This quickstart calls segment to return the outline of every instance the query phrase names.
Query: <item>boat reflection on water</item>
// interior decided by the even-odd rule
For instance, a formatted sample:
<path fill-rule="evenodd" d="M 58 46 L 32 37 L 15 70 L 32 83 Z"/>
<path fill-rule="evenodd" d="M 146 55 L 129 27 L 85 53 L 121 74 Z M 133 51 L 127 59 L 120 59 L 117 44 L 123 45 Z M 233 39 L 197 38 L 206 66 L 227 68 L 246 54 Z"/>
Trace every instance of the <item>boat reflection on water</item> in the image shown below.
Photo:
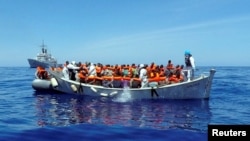
<path fill-rule="evenodd" d="M 83 96 L 59 94 L 53 94 L 35 93 L 36 100 L 35 104 L 37 112 L 37 122 L 39 126 L 67 126 L 77 124 L 83 124 L 85 123 L 98 125 L 117 126 L 121 126 L 141 128 L 147 128 L 164 130 L 171 129 L 181 129 L 197 131 L 202 132 L 207 132 L 207 126 L 209 123 L 212 116 L 209 109 L 209 100 L 159 100 L 155 99 L 149 100 L 131 101 L 125 102 L 113 101 L 104 97 L 102 98 Z"/>

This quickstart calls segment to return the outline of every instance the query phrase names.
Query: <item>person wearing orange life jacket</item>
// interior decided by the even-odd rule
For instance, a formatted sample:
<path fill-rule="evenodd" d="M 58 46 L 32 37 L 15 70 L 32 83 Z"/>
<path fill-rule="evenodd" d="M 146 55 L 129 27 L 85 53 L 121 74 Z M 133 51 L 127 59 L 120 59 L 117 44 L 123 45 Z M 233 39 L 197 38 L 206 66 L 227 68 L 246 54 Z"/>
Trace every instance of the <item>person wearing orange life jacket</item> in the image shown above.
<path fill-rule="evenodd" d="M 156 69 L 152 69 L 154 70 L 151 70 L 149 76 L 148 75 L 148 80 L 149 84 L 151 82 L 158 82 L 159 80 L 159 74 Z"/>
<path fill-rule="evenodd" d="M 157 66 L 154 68 L 150 68 L 150 72 L 148 81 L 148 83 L 149 81 L 148 86 L 151 87 L 151 97 L 154 97 L 154 93 L 158 98 L 159 96 L 156 90 L 154 89 L 158 87 L 160 79 L 158 78 L 160 78 L 159 75 L 159 65 L 157 68 Z"/>
<path fill-rule="evenodd" d="M 122 86 L 122 78 L 121 74 L 122 76 L 121 71 L 121 66 L 117 64 L 114 66 L 113 73 L 113 79 L 114 77 L 113 83 L 113 87 L 117 88 L 121 88 Z"/>
<path fill-rule="evenodd" d="M 173 72 L 170 72 L 168 79 L 169 84 L 178 83 L 179 81 L 179 80 Z"/>
<path fill-rule="evenodd" d="M 120 72 L 120 67 L 117 63 L 114 67 L 113 74 L 114 72 L 114 76 L 121 76 L 121 72 L 120 74 L 121 70 Z"/>
<path fill-rule="evenodd" d="M 79 80 L 79 82 L 84 83 L 86 83 L 86 80 L 88 72 L 86 65 L 87 64 L 82 64 L 80 65 L 79 63 L 80 69 L 78 71 L 78 75 L 77 73 Z"/>
<path fill-rule="evenodd" d="M 161 85 L 165 85 L 166 83 L 166 79 L 164 67 L 163 65 L 159 65 L 161 66 L 156 66 L 155 70 L 156 76 L 157 77 L 153 79 L 157 80 L 158 84 Z"/>
<path fill-rule="evenodd" d="M 38 65 L 37 70 L 35 74 L 36 77 L 42 79 L 47 79 L 48 78 L 48 74 L 46 70 L 44 70 L 46 69 L 40 66 L 39 67 Z"/>
<path fill-rule="evenodd" d="M 163 65 L 162 64 L 159 66 L 160 72 L 160 76 L 165 76 L 165 70 Z"/>
<path fill-rule="evenodd" d="M 150 70 L 152 70 L 156 69 L 157 66 L 153 61 L 150 66 Z"/>
<path fill-rule="evenodd" d="M 76 63 L 75 62 L 75 66 L 79 68 L 74 71 L 75 75 L 74 73 L 75 77 L 75 80 L 78 82 L 80 82 L 79 72 L 80 73 L 82 69 L 82 63 L 80 62 Z"/>

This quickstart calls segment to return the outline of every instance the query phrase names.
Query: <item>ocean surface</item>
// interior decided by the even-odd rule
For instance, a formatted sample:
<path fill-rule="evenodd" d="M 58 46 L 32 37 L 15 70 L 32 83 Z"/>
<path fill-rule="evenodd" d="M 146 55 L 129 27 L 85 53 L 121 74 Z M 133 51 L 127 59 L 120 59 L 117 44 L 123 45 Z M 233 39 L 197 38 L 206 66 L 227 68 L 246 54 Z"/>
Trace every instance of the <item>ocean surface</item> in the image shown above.
<path fill-rule="evenodd" d="M 34 74 L 36 70 L 28 67 L 0 67 L 0 141 L 53 141 L 57 140 L 64 141 L 76 141 L 97 140 L 108 141 L 112 140 L 119 141 L 128 141 L 132 140 L 141 141 L 147 140 L 162 141 L 207 141 L 208 124 L 234 124 L 239 125 L 246 124 L 250 124 L 250 67 L 217 67 L 200 67 L 196 73 L 206 73 L 212 68 L 216 69 L 215 77 L 213 81 L 210 99 L 204 100 L 159 100 L 155 99 L 147 100 L 134 100 L 130 101 L 122 100 L 112 100 L 104 98 L 100 98 L 84 96 L 78 96 L 67 94 L 63 94 L 52 92 L 37 92 L 32 88 L 31 84 L 34 78 Z"/>

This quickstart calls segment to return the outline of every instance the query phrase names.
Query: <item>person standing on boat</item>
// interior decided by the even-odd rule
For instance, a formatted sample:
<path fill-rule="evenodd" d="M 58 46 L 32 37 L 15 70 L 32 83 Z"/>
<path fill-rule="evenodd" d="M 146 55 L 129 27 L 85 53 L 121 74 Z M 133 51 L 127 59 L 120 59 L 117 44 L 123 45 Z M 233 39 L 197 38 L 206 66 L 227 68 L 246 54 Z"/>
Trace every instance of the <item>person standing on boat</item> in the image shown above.
<path fill-rule="evenodd" d="M 66 61 L 63 67 L 62 72 L 63 76 L 65 79 L 69 79 L 69 72 L 67 67 L 69 63 L 69 61 Z"/>
<path fill-rule="evenodd" d="M 75 71 L 80 68 L 76 66 L 75 65 L 75 61 L 72 61 L 72 63 L 68 63 L 70 62 L 68 61 L 67 60 L 64 66 L 62 71 L 63 73 L 63 77 L 67 79 L 74 80 L 76 80 L 75 76 L 76 72 Z"/>
<path fill-rule="evenodd" d="M 191 77 L 191 81 L 194 77 L 195 65 L 195 60 L 193 56 L 192 55 L 189 50 L 186 50 L 185 53 L 185 61 L 187 72 L 188 70 L 187 76 L 188 78 Z"/>
<path fill-rule="evenodd" d="M 139 73 L 139 77 L 141 81 L 141 88 L 147 87 L 148 83 L 147 73 L 146 66 L 144 64 L 140 64 Z"/>
<path fill-rule="evenodd" d="M 88 76 L 93 76 L 93 77 L 97 75 L 96 71 L 96 67 L 94 63 L 90 63 L 90 65 L 88 69 Z"/>
<path fill-rule="evenodd" d="M 77 62 L 73 61 L 71 63 L 67 65 L 68 70 L 69 72 L 69 76 L 70 80 L 71 80 L 75 81 L 76 79 L 76 73 L 78 72 L 75 72 L 81 68 L 77 66 L 76 67 L 76 63 Z"/>

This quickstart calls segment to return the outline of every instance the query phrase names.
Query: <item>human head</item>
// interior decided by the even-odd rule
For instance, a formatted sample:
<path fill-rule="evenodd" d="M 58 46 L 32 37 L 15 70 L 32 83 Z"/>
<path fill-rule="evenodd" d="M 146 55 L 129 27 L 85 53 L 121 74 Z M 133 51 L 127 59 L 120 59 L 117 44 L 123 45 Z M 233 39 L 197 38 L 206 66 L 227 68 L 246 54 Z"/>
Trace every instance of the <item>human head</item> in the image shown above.
<path fill-rule="evenodd" d="M 65 61 L 67 62 L 64 64 L 68 65 L 69 63 L 69 61 Z"/>
<path fill-rule="evenodd" d="M 140 64 L 140 66 L 138 67 L 143 68 L 144 66 L 144 64 Z"/>

